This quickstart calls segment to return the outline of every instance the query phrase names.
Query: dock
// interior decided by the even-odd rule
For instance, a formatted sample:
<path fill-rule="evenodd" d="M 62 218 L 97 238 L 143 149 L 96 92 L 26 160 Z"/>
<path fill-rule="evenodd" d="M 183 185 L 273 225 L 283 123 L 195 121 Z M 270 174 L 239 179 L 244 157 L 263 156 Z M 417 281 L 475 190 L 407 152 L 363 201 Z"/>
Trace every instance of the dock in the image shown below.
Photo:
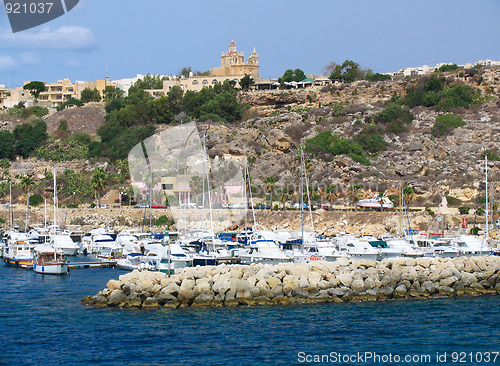
<path fill-rule="evenodd" d="M 94 262 L 69 262 L 68 264 L 71 269 L 92 268 L 105 268 L 114 267 L 116 266 L 116 262 L 110 261 L 98 261 Z"/>

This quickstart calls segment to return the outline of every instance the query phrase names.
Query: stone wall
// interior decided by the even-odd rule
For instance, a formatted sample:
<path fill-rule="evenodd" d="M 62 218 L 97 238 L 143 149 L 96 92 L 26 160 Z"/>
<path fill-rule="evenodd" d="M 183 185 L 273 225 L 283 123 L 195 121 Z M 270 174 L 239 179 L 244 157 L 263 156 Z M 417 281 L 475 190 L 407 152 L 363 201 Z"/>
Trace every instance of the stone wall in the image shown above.
<path fill-rule="evenodd" d="M 500 294 L 500 257 L 487 256 L 485 257 L 460 257 L 452 259 L 430 258 L 386 260 L 379 262 L 363 260 L 356 261 L 344 259 L 340 259 L 335 262 L 315 262 L 307 264 L 286 263 L 275 265 L 252 264 L 248 266 L 238 265 L 222 265 L 214 267 L 199 267 L 182 269 L 178 274 L 168 277 L 165 273 L 134 271 L 120 276 L 118 280 L 109 280 L 106 288 L 94 296 L 86 296 L 81 303 L 97 307 L 113 307 L 149 309 L 195 307 L 213 307 L 247 305 L 282 305 L 298 303 L 312 303 L 374 301 L 404 299 L 419 299 L 433 297 L 472 296 L 488 294 Z"/>

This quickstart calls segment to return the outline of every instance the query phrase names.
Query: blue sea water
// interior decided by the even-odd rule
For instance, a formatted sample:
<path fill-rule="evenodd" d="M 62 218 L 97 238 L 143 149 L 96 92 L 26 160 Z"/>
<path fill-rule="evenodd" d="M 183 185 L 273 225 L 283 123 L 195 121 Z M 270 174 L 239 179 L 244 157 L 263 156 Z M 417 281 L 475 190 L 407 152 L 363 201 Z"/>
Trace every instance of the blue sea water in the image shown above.
<path fill-rule="evenodd" d="M 495 353 L 500 351 L 500 296 L 472 298 L 356 303 L 263 307 L 247 307 L 212 309 L 185 309 L 149 311 L 114 309 L 95 309 L 81 305 L 80 300 L 87 295 L 93 295 L 104 288 L 109 279 L 116 279 L 125 272 L 114 269 L 73 269 L 67 277 L 46 276 L 0 264 L 0 364 L 19 365 L 292 365 L 325 363 L 347 365 L 391 364 L 408 365 L 473 365 L 500 364 L 500 354 L 494 361 Z M 403 356 L 418 357 L 429 355 L 430 359 L 406 361 Z M 362 358 L 368 351 L 380 358 Z M 442 360 L 446 351 L 446 362 L 437 362 L 440 355 Z M 396 354 L 402 362 L 393 362 Z"/>

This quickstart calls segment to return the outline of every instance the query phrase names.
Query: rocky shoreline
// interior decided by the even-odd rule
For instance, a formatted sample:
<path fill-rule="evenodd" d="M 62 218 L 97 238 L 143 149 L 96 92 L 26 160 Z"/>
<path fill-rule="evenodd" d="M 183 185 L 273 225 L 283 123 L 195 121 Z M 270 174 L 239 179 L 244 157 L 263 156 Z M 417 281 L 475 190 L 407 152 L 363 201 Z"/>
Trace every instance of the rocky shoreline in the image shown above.
<path fill-rule="evenodd" d="M 487 256 L 483 257 L 434 258 L 402 259 L 376 261 L 340 259 L 334 262 L 314 262 L 307 264 L 284 263 L 276 265 L 253 264 L 248 266 L 240 265 L 221 265 L 213 267 L 203 267 L 187 268 L 170 277 L 166 273 L 134 271 L 120 276 L 118 280 L 109 280 L 106 288 L 94 296 L 87 296 L 81 300 L 83 304 L 95 307 L 107 307 L 147 309 L 196 307 L 214 307 L 248 305 L 282 305 L 304 303 L 350 302 L 461 296 L 471 296 L 500 294 L 500 257 Z"/>

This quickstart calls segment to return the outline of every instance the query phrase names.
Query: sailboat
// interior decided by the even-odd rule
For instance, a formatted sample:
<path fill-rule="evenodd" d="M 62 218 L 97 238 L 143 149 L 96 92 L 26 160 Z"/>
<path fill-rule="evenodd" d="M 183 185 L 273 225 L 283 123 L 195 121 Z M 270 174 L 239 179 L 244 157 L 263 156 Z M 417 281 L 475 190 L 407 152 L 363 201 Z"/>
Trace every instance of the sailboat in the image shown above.
<path fill-rule="evenodd" d="M 58 220 L 58 208 L 57 185 L 56 170 L 54 169 L 53 177 L 54 179 L 54 224 L 48 228 L 50 228 L 50 245 L 56 250 L 60 250 L 66 255 L 77 255 L 79 248 L 74 242 L 71 238 L 70 233 L 61 231 L 57 224 Z"/>
<path fill-rule="evenodd" d="M 288 243 L 299 244 L 301 248 L 293 250 L 293 259 L 295 263 L 306 263 L 316 261 L 334 261 L 340 257 L 346 257 L 347 255 L 338 251 L 335 245 L 332 241 L 327 239 L 319 240 L 315 234 L 314 225 L 311 208 L 311 202 L 309 190 L 309 183 L 305 169 L 304 156 L 303 150 L 301 145 L 300 150 L 300 202 L 301 226 L 300 232 L 292 233 L 292 237 L 285 245 Z M 304 208 L 308 208 L 312 231 L 304 231 Z M 307 204 L 304 204 L 304 185 L 305 183 L 307 195 Z"/>

